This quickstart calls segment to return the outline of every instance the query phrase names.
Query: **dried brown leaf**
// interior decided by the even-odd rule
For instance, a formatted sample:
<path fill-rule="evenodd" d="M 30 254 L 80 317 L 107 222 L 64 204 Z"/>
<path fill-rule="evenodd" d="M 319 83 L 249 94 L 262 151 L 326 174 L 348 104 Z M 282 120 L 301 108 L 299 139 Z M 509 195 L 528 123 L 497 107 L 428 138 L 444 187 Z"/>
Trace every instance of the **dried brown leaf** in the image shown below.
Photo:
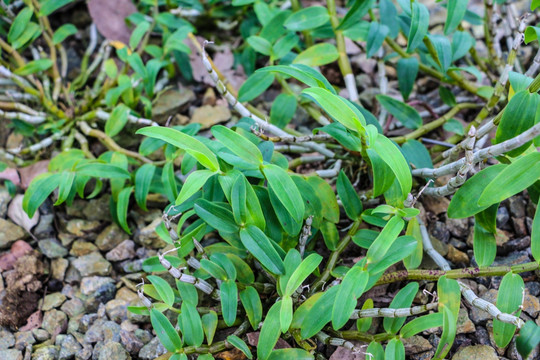
<path fill-rule="evenodd" d="M 91 18 L 92 18 L 100 34 L 109 40 L 116 40 L 128 45 L 131 32 L 124 19 L 133 13 L 137 12 L 137 9 L 131 0 L 88 0 L 87 4 Z"/>
<path fill-rule="evenodd" d="M 49 160 L 43 160 L 35 163 L 29 166 L 25 167 L 19 169 L 20 179 L 20 184 L 23 189 L 27 189 L 31 181 L 37 176 L 48 171 Z"/>
<path fill-rule="evenodd" d="M 22 227 L 28 232 L 36 225 L 39 221 L 40 216 L 38 211 L 36 211 L 33 217 L 29 218 L 26 212 L 23 210 L 22 203 L 24 196 L 18 193 L 11 202 L 8 208 L 8 217 L 16 224 Z"/>

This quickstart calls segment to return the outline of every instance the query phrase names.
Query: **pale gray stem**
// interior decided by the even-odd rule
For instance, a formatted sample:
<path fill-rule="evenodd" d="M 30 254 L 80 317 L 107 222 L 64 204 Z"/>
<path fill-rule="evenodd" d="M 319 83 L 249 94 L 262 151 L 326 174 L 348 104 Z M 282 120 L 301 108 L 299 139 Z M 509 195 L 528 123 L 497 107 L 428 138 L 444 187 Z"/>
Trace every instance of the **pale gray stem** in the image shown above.
<path fill-rule="evenodd" d="M 360 310 L 355 310 L 351 316 L 350 320 L 351 319 L 367 318 L 384 317 L 394 318 L 401 317 L 407 317 L 421 314 L 432 310 L 436 310 L 438 306 L 438 303 L 429 303 L 429 304 L 407 308 L 392 309 L 388 308 L 376 308 Z"/>

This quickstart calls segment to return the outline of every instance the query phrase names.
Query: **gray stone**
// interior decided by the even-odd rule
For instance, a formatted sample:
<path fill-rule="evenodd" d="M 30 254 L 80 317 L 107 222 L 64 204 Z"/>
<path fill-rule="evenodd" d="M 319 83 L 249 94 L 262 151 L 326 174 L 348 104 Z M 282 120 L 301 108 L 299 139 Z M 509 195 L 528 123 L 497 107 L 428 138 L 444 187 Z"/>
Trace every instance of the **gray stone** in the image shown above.
<path fill-rule="evenodd" d="M 452 360 L 497 360 L 499 359 L 495 351 L 492 347 L 484 345 L 474 345 L 476 346 L 471 346 L 460 348 L 452 358 Z"/>
<path fill-rule="evenodd" d="M 64 303 L 66 299 L 65 295 L 59 292 L 57 292 L 46 295 L 43 301 L 43 304 L 41 309 L 44 311 L 48 311 L 59 307 Z"/>
<path fill-rule="evenodd" d="M 139 353 L 139 358 L 142 360 L 153 360 L 160 356 L 161 355 L 165 354 L 167 351 L 163 345 L 161 343 L 157 337 L 153 339 L 148 343 L 144 346 L 142 348 Z"/>
<path fill-rule="evenodd" d="M 109 341 L 120 342 L 120 333 L 121 329 L 120 325 L 112 321 L 107 321 L 102 319 L 98 319 L 92 324 L 86 333 L 84 339 L 85 343 L 95 343 L 101 341 L 105 342 Z"/>
<path fill-rule="evenodd" d="M 38 342 L 42 342 L 46 341 L 50 337 L 49 333 L 45 330 L 40 328 L 37 328 L 32 330 L 32 334 L 34 337 Z"/>
<path fill-rule="evenodd" d="M 12 349 L 3 349 L 1 350 L 0 351 L 0 359 L 5 360 L 23 360 L 23 355 L 21 351 L 20 350 Z"/>
<path fill-rule="evenodd" d="M 104 195 L 99 198 L 95 199 L 91 199 L 90 201 L 84 201 L 83 212 L 84 217 L 89 220 L 110 221 L 110 213 L 109 209 L 110 197 L 109 195 Z"/>
<path fill-rule="evenodd" d="M 97 246 L 90 242 L 82 240 L 77 240 L 75 241 L 74 241 L 70 250 L 70 255 L 77 257 L 83 256 L 96 251 L 98 250 Z"/>
<path fill-rule="evenodd" d="M 84 296 L 85 305 L 88 311 L 94 311 L 98 309 L 99 304 L 106 303 L 114 298 L 116 291 L 116 287 L 113 278 L 93 276 L 95 277 L 86 277 L 82 279 L 81 284 L 81 292 Z"/>
<path fill-rule="evenodd" d="M 105 308 L 108 316 L 111 320 L 116 322 L 120 322 L 127 319 L 127 308 L 129 304 L 129 301 L 121 299 L 113 299 L 107 303 Z"/>
<path fill-rule="evenodd" d="M 51 237 L 55 235 L 54 222 L 54 213 L 44 213 L 42 210 L 38 224 L 32 230 L 34 234 L 38 239 Z M 43 205 L 40 209 L 41 210 L 43 209 Z"/>
<path fill-rule="evenodd" d="M 469 230 L 469 222 L 467 218 L 461 219 L 459 219 L 447 218 L 446 222 L 446 226 L 452 235 L 458 238 L 463 238 L 464 240 L 468 236 Z"/>
<path fill-rule="evenodd" d="M 32 360 L 56 360 L 58 357 L 59 352 L 59 348 L 56 346 L 52 345 L 48 345 L 48 346 L 41 347 L 35 350 L 32 355 Z"/>
<path fill-rule="evenodd" d="M 85 346 L 75 354 L 75 359 L 78 360 L 87 360 L 91 358 L 92 356 L 92 347 L 87 345 Z"/>
<path fill-rule="evenodd" d="M 94 252 L 87 255 L 78 258 L 72 262 L 73 265 L 79 272 L 83 277 L 95 275 L 102 275 L 102 276 L 110 274 L 112 267 L 110 263 L 98 252 Z"/>
<path fill-rule="evenodd" d="M 503 228 L 506 224 L 510 218 L 509 213 L 506 207 L 502 206 L 498 208 L 496 218 L 496 222 L 497 228 Z"/>
<path fill-rule="evenodd" d="M 80 282 L 82 277 L 79 271 L 74 267 L 73 263 L 71 263 L 68 267 L 64 279 L 65 282 L 69 284 L 78 283 Z"/>
<path fill-rule="evenodd" d="M 432 349 L 432 345 L 430 344 L 428 340 L 421 336 L 416 335 L 409 338 L 405 339 L 402 340 L 405 347 L 406 352 L 408 355 L 421 353 L 429 350 Z"/>
<path fill-rule="evenodd" d="M 525 217 L 526 213 L 525 208 L 525 203 L 522 197 L 520 196 L 513 196 L 508 199 L 508 201 L 510 213 L 512 217 L 521 218 Z"/>
<path fill-rule="evenodd" d="M 110 261 L 120 261 L 124 260 L 131 259 L 135 256 L 135 243 L 131 240 L 124 240 L 118 245 L 106 254 L 106 259 Z"/>
<path fill-rule="evenodd" d="M 147 330 L 141 329 L 137 329 L 136 331 L 135 329 L 134 335 L 144 344 L 146 344 L 150 342 L 153 338 L 152 334 Z"/>
<path fill-rule="evenodd" d="M 65 360 L 72 359 L 78 351 L 79 352 L 82 348 L 82 347 L 79 343 L 75 338 L 75 337 L 71 335 L 67 335 L 61 344 L 61 347 L 59 355 L 59 360 Z"/>
<path fill-rule="evenodd" d="M 98 248 L 102 251 L 107 251 L 111 250 L 118 245 L 124 240 L 126 239 L 126 235 L 123 230 L 119 228 L 116 224 L 113 223 L 105 228 L 97 237 L 95 243 Z"/>
<path fill-rule="evenodd" d="M 84 313 L 85 309 L 84 303 L 79 299 L 78 298 L 74 298 L 74 299 L 69 300 L 64 303 L 61 308 L 61 310 L 67 314 L 68 316 L 73 317 Z"/>
<path fill-rule="evenodd" d="M 526 282 L 525 285 L 526 288 L 532 296 L 538 296 L 540 293 L 540 282 L 532 281 L 530 282 Z"/>
<path fill-rule="evenodd" d="M 51 310 L 44 313 L 43 320 L 41 327 L 47 331 L 51 336 L 64 332 L 67 328 L 67 320 L 68 322 L 67 316 L 64 312 L 57 310 Z"/>
<path fill-rule="evenodd" d="M 499 266 L 506 265 L 510 266 L 525 263 L 530 261 L 528 253 L 525 249 L 524 251 L 516 251 L 511 253 L 506 256 L 502 257 L 496 257 L 495 261 L 494 262 L 491 266 Z"/>
<path fill-rule="evenodd" d="M 69 262 L 67 259 L 63 258 L 56 258 L 58 259 L 53 259 L 51 262 L 51 275 L 53 279 L 57 279 L 58 280 L 63 281 L 68 267 L 69 266 Z"/>
<path fill-rule="evenodd" d="M 132 333 L 124 330 L 121 330 L 120 334 L 121 342 L 122 344 L 129 353 L 134 356 L 138 354 L 141 349 L 144 345 L 144 343 L 136 336 Z"/>
<path fill-rule="evenodd" d="M 68 250 L 62 246 L 62 244 L 57 240 L 53 238 L 43 239 L 38 241 L 38 245 L 41 251 L 47 258 L 52 259 L 60 258 L 64 257 L 68 254 Z"/>
<path fill-rule="evenodd" d="M 15 333 L 15 338 L 16 340 L 15 344 L 15 348 L 22 351 L 23 350 L 29 345 L 33 345 L 36 341 L 31 331 L 25 331 L 23 332 L 19 332 Z"/>
<path fill-rule="evenodd" d="M 0 349 L 6 349 L 10 348 L 14 346 L 16 342 L 15 337 L 9 330 L 2 328 L 0 330 Z"/>
<path fill-rule="evenodd" d="M 129 274 L 130 273 L 140 272 L 142 269 L 142 264 L 144 260 L 142 259 L 134 259 L 136 260 L 131 260 L 125 261 L 119 264 L 121 265 L 122 271 Z"/>
<path fill-rule="evenodd" d="M 132 359 L 128 352 L 124 349 L 120 343 L 111 341 L 104 344 L 100 351 L 99 350 L 98 360 L 125 360 Z"/>
<path fill-rule="evenodd" d="M 86 333 L 91 325 L 92 325 L 97 318 L 97 314 L 93 313 L 91 314 L 86 314 L 82 316 L 79 320 L 79 329 L 82 333 Z"/>
<path fill-rule="evenodd" d="M 457 325 L 457 334 L 463 334 L 474 333 L 476 330 L 474 323 L 469 318 L 467 309 L 461 308 L 460 308 L 458 316 Z"/>
<path fill-rule="evenodd" d="M 120 333 L 121 329 L 120 325 L 113 321 L 107 321 L 103 323 L 102 330 L 103 338 L 105 342 L 111 341 L 116 342 L 120 342 Z"/>
<path fill-rule="evenodd" d="M 25 231 L 20 227 L 16 225 L 9 220 L 6 220 L 0 217 L 0 249 L 5 249 L 9 247 L 13 242 L 20 239 L 25 239 L 26 235 Z"/>
<path fill-rule="evenodd" d="M 83 237 L 87 235 L 87 233 L 91 232 L 95 230 L 100 226 L 100 222 L 96 221 L 90 221 L 82 219 L 73 219 L 69 220 L 66 226 L 66 230 L 70 233 L 74 235 L 79 237 Z"/>
<path fill-rule="evenodd" d="M 85 334 L 84 338 L 84 342 L 87 343 L 92 344 L 103 340 L 103 331 L 102 327 L 105 322 L 106 321 L 102 319 L 98 319 L 93 322 L 93 323 L 88 329 Z"/>
<path fill-rule="evenodd" d="M 7 214 L 8 205 L 11 200 L 11 196 L 7 190 L 3 187 L 1 187 L 0 190 L 0 218 L 5 218 Z"/>
<path fill-rule="evenodd" d="M 523 305 L 523 311 L 529 315 L 533 318 L 537 318 L 536 317 L 540 311 L 540 302 L 538 298 L 529 294 L 526 294 L 524 298 Z"/>
<path fill-rule="evenodd" d="M 90 277 L 86 277 L 82 278 L 81 283 L 80 289 L 82 294 L 87 295 L 92 295 L 96 292 L 101 288 L 105 286 L 110 284 L 114 284 L 116 282 L 111 278 L 109 277 L 94 276 Z"/>

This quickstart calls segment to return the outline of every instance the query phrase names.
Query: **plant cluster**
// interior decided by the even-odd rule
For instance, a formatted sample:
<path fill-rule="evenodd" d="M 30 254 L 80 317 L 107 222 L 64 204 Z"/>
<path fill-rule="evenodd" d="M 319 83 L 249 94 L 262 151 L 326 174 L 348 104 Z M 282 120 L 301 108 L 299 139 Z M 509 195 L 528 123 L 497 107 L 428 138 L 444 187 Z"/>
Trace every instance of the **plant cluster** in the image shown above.
<path fill-rule="evenodd" d="M 9 149 L 0 155 L 18 165 L 32 160 L 32 155 L 62 138 L 62 150 L 50 163 L 49 172 L 34 179 L 25 194 L 23 205 L 30 217 L 53 191 L 57 205 L 95 196 L 110 188 L 112 216 L 126 232 L 130 232 L 128 213 L 132 198 L 144 210 L 150 194 L 161 194 L 169 201 L 156 232 L 169 246 L 163 254 L 145 260 L 146 280 L 140 286 L 141 305 L 128 310 L 148 316 L 170 359 L 186 359 L 189 353 L 204 359 L 233 346 L 250 358 L 254 356 L 242 337 L 250 327 L 261 332 L 256 352 L 259 359 L 311 359 L 318 355 L 319 344 L 342 346 L 369 354 L 374 359 L 406 359 L 402 340 L 437 326 L 443 328 L 434 358 L 445 359 L 454 341 L 461 300 L 491 313 L 496 345 L 506 347 L 515 338 L 518 351 L 525 357 L 540 343 L 540 328 L 533 322 L 519 319 L 525 285 L 519 273 L 538 269 L 540 258 L 540 213 L 537 209 L 532 225 L 531 250 L 535 262 L 508 267 L 491 267 L 496 255 L 496 214 L 500 202 L 525 190 L 536 205 L 540 192 L 540 98 L 539 55 L 529 63 L 521 63 L 516 55 L 522 42 L 536 42 L 540 28 L 527 25 L 524 15 L 511 24 L 508 44 L 502 47 L 493 13 L 514 15 L 515 7 L 502 1 L 485 1 L 483 17 L 467 9 L 468 0 L 448 0 L 444 27 L 430 27 L 430 11 L 421 1 L 353 0 L 339 14 L 335 1 L 303 8 L 298 0 L 288 2 L 255 0 L 207 1 L 203 6 L 197 1 L 143 1 L 128 20 L 135 26 L 128 45 L 118 47 L 114 60 L 107 41 L 95 55 L 95 41 L 91 41 L 77 79 L 67 83 L 64 40 L 79 31 L 68 23 L 53 31 L 47 17 L 70 1 L 26 1 L 16 14 L 4 3 L 1 76 L 5 79 L 0 117 L 12 119 L 12 125 L 42 139 L 24 149 Z M 179 73 L 189 81 L 188 52 L 184 39 L 199 47 L 201 61 L 221 94 L 242 117 L 231 127 L 215 125 L 208 136 L 200 135 L 197 125 L 169 127 L 152 122 L 152 103 L 162 90 L 161 80 Z M 453 196 L 448 209 L 449 218 L 474 218 L 474 253 L 479 269 L 455 269 L 434 249 L 416 204 L 421 194 Z M 237 51 L 237 60 L 250 76 L 238 92 L 227 82 L 193 34 L 197 27 L 180 17 L 189 10 L 236 20 L 244 43 Z M 372 104 L 361 104 L 345 41 L 356 41 L 377 64 L 380 92 Z M 496 306 L 478 298 L 459 278 L 503 275 Z M 420 72 L 435 81 L 445 114 L 439 117 L 429 104 L 409 100 Z M 371 298 L 358 305 L 359 298 L 376 285 L 408 280 L 387 309 L 374 309 Z M 320 125 L 310 135 L 302 134 L 287 127 L 300 107 Z M 422 280 L 437 281 L 437 302 L 411 307 Z M 267 116 L 248 104 L 272 86 L 281 88 Z M 316 69 L 337 62 L 346 90 L 346 97 Z M 137 151 L 126 149 L 113 140 L 129 133 L 136 124 L 145 126 L 135 132 L 144 137 Z M 340 257 L 351 243 L 363 250 L 364 257 L 351 267 L 338 264 Z M 483 26 L 488 57 L 478 55 L 470 26 Z M 402 101 L 388 95 L 387 65 L 395 68 Z M 455 134 L 443 140 L 418 139 L 441 127 Z M 441 271 L 418 270 L 424 253 L 434 259 Z M 101 141 L 108 150 L 97 157 L 88 148 L 88 137 Z M 452 117 L 466 110 L 477 114 L 465 127 Z M 323 168 L 307 175 L 295 171 L 301 164 L 319 163 Z M 235 328 L 234 333 L 222 341 L 213 341 L 217 328 Z M 370 333 L 372 317 L 384 317 L 382 333 Z M 293 348 L 272 350 L 280 337 L 289 340 Z M 424 106 L 436 117 L 427 122 L 414 105 Z M 388 137 L 388 130 L 396 126 L 404 130 L 400 136 Z M 394 264 L 402 264 L 406 271 L 387 272 Z M 358 348 L 351 340 L 368 341 L 368 348 Z M 494 129 L 496 133 L 491 145 L 483 146 Z M 479 169 L 494 158 L 499 163 Z M 455 97 L 465 92 L 467 101 Z M 24 54 L 35 58 L 27 63 Z M 531 10 L 540 5 L 533 0 Z"/>

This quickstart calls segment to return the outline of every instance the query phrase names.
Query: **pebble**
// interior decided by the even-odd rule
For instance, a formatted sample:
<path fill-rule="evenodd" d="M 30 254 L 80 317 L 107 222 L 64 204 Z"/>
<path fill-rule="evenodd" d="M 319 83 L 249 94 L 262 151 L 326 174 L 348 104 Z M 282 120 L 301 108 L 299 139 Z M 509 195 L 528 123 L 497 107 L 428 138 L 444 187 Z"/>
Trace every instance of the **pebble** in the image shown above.
<path fill-rule="evenodd" d="M 107 277 L 92 276 L 94 277 L 86 277 L 81 280 L 81 292 L 86 298 L 84 299 L 87 310 L 94 311 L 98 309 L 99 304 L 106 303 L 114 298 L 117 290 L 115 285 L 115 281 L 111 278 Z"/>
<path fill-rule="evenodd" d="M 139 353 L 139 358 L 142 360 L 153 360 L 160 356 L 161 355 L 165 354 L 167 351 L 163 345 L 161 343 L 157 337 L 155 337 L 148 343 L 142 347 Z"/>
<path fill-rule="evenodd" d="M 109 207 L 110 199 L 110 195 L 104 195 L 99 198 L 88 201 L 82 201 L 83 205 L 83 214 L 85 219 L 96 221 L 110 221 L 110 211 Z"/>
<path fill-rule="evenodd" d="M 124 240 L 114 248 L 106 254 L 106 259 L 110 261 L 114 261 L 115 262 L 124 260 L 131 259 L 135 256 L 135 243 L 131 240 Z"/>
<path fill-rule="evenodd" d="M 510 218 L 509 213 L 507 208 L 503 206 L 500 206 L 497 211 L 496 220 L 496 224 L 497 228 L 503 228 L 509 220 Z"/>
<path fill-rule="evenodd" d="M 532 296 L 538 296 L 540 293 L 540 282 L 532 281 L 530 282 L 526 282 L 525 285 L 526 288 Z"/>
<path fill-rule="evenodd" d="M 122 346 L 120 343 L 111 341 L 104 344 L 101 348 L 98 353 L 98 360 L 127 360 L 132 358 L 128 353 Z"/>
<path fill-rule="evenodd" d="M 50 335 L 49 334 L 46 330 L 39 328 L 32 330 L 32 334 L 37 341 L 39 342 L 43 342 L 49 339 Z"/>
<path fill-rule="evenodd" d="M 79 351 L 75 354 L 75 359 L 78 360 L 87 360 L 91 358 L 92 356 L 92 347 L 88 345 L 86 345 Z"/>
<path fill-rule="evenodd" d="M 69 262 L 67 259 L 63 258 L 56 258 L 58 259 L 53 259 L 51 262 L 51 275 L 53 279 L 57 279 L 58 280 L 63 281 L 68 267 L 69 266 Z"/>
<path fill-rule="evenodd" d="M 97 318 L 97 314 L 93 313 L 89 314 L 86 314 L 82 316 L 79 320 L 79 331 L 85 333 L 89 330 L 88 329 L 94 322 Z"/>
<path fill-rule="evenodd" d="M 512 217 L 521 218 L 522 218 L 526 215 L 525 208 L 525 203 L 522 197 L 520 196 L 514 196 L 507 199 L 510 213 Z"/>
<path fill-rule="evenodd" d="M 67 316 L 64 312 L 57 310 L 53 309 L 44 313 L 43 320 L 41 327 L 47 331 L 51 336 L 57 334 L 63 333 L 67 328 L 67 323 L 68 321 Z"/>
<path fill-rule="evenodd" d="M 43 301 L 43 304 L 41 309 L 44 311 L 48 311 L 61 306 L 66 300 L 66 296 L 59 292 L 58 292 L 46 295 Z"/>
<path fill-rule="evenodd" d="M 523 311 L 529 315 L 533 318 L 537 318 L 536 317 L 540 311 L 540 302 L 538 298 L 529 294 L 526 294 L 524 298 L 523 307 Z"/>
<path fill-rule="evenodd" d="M 488 332 L 484 327 L 480 326 L 476 326 L 476 330 L 475 337 L 479 344 L 484 345 L 491 345 Z"/>
<path fill-rule="evenodd" d="M 75 240 L 71 246 L 70 255 L 77 257 L 83 256 L 96 251 L 98 250 L 97 246 L 90 242 L 82 240 Z"/>
<path fill-rule="evenodd" d="M 21 331 L 23 332 L 19 332 L 15 333 L 15 338 L 16 340 L 15 344 L 15 348 L 19 350 L 24 350 L 26 346 L 36 343 L 36 341 L 31 331 Z"/>
<path fill-rule="evenodd" d="M 456 353 L 452 358 L 452 360 L 497 360 L 499 359 L 495 351 L 492 347 L 484 345 L 475 345 L 473 346 L 469 346 L 459 349 Z"/>
<path fill-rule="evenodd" d="M 8 205 L 11 200 L 11 196 L 7 190 L 3 187 L 1 187 L 0 190 L 0 218 L 2 218 L 6 217 L 7 213 Z"/>
<path fill-rule="evenodd" d="M 33 352 L 31 359 L 34 360 L 54 360 L 58 359 L 59 352 L 59 348 L 57 346 L 51 345 L 47 345 L 49 346 L 44 346 L 37 349 Z"/>
<path fill-rule="evenodd" d="M 117 322 L 121 322 L 127 318 L 127 308 L 130 302 L 125 300 L 119 299 L 113 299 L 106 304 L 106 311 L 109 318 L 113 321 Z"/>
<path fill-rule="evenodd" d="M 59 241 L 54 238 L 50 238 L 46 239 L 43 239 L 38 242 L 38 246 L 41 251 L 47 258 L 52 259 L 63 258 L 68 254 L 68 250 L 64 247 L 62 245 Z"/>
<path fill-rule="evenodd" d="M 460 308 L 458 316 L 457 325 L 457 334 L 463 334 L 474 333 L 476 330 L 474 323 L 469 318 L 467 309 L 461 308 Z"/>
<path fill-rule="evenodd" d="M 97 237 L 95 243 L 98 248 L 102 251 L 107 251 L 111 250 L 121 243 L 122 241 L 126 239 L 126 235 L 123 230 L 119 228 L 116 224 L 113 223 L 105 228 Z"/>
<path fill-rule="evenodd" d="M 23 355 L 21 351 L 20 350 L 12 349 L 3 349 L 1 350 L 0 351 L 0 359 L 5 360 L 23 360 Z"/>
<path fill-rule="evenodd" d="M 102 330 L 103 338 L 105 342 L 109 341 L 120 342 L 120 333 L 121 329 L 120 325 L 113 321 L 106 321 L 103 323 Z"/>
<path fill-rule="evenodd" d="M 81 257 L 76 259 L 72 262 L 73 266 L 79 271 L 80 275 L 84 277 L 88 276 L 97 275 L 107 275 L 111 273 L 112 267 L 110 263 L 98 252 L 94 252 Z"/>
<path fill-rule="evenodd" d="M 460 219 L 447 218 L 446 221 L 446 227 L 450 233 L 454 236 L 458 238 L 466 238 L 469 232 L 469 223 L 468 218 Z"/>
<path fill-rule="evenodd" d="M 518 236 L 522 237 L 527 235 L 527 229 L 526 225 L 525 220 L 524 218 L 517 218 L 513 217 L 512 219 L 512 223 L 516 236 Z"/>
<path fill-rule="evenodd" d="M 159 237 L 155 231 L 158 225 L 162 222 L 161 218 L 157 218 L 146 226 L 140 229 L 138 236 L 135 237 L 135 241 L 139 244 L 145 247 L 156 249 L 160 249 L 168 245 Z"/>
<path fill-rule="evenodd" d="M 87 235 L 87 233 L 96 230 L 100 226 L 100 222 L 96 221 L 92 221 L 81 219 L 73 219 L 69 220 L 66 226 L 66 230 L 70 233 L 74 235 L 79 237 L 83 237 Z"/>
<path fill-rule="evenodd" d="M 470 262 L 467 254 L 457 249 L 453 246 L 452 245 L 448 245 L 448 252 L 447 256 L 450 261 L 456 264 L 462 264 L 469 265 Z"/>
<path fill-rule="evenodd" d="M 21 239 L 25 239 L 26 235 L 25 231 L 20 227 L 11 222 L 11 221 L 0 218 L 0 249 L 5 249 L 9 247 L 15 241 Z"/>
<path fill-rule="evenodd" d="M 46 213 L 45 214 L 43 210 L 44 206 L 43 205 L 40 207 L 41 213 L 38 224 L 32 230 L 34 235 L 39 239 L 54 236 L 55 232 L 54 225 L 54 212 Z"/>
<path fill-rule="evenodd" d="M 120 335 L 121 343 L 125 348 L 131 355 L 137 355 L 141 349 L 144 345 L 144 343 L 132 333 L 124 330 L 121 330 Z"/>
<path fill-rule="evenodd" d="M 1 327 L 0 334 L 0 349 L 7 349 L 14 346 L 16 342 L 15 337 L 9 330 L 2 328 Z"/>
<path fill-rule="evenodd" d="M 133 260 L 128 260 L 121 263 L 120 264 L 122 271 L 126 273 L 133 273 L 140 272 L 142 269 L 142 264 L 144 260 L 142 259 L 137 259 Z"/>
<path fill-rule="evenodd" d="M 446 224 L 440 221 L 435 221 L 429 225 L 429 231 L 432 236 L 437 239 L 444 243 L 448 242 L 450 238 L 450 233 L 446 226 Z"/>
<path fill-rule="evenodd" d="M 61 310 L 71 317 L 75 317 L 76 316 L 84 313 L 85 309 L 84 303 L 78 298 L 74 298 L 72 299 L 67 301 L 62 305 Z"/>
<path fill-rule="evenodd" d="M 67 335 L 63 341 L 62 341 L 58 360 L 65 360 L 72 359 L 78 351 L 79 352 L 82 348 L 82 347 L 79 343 L 75 338 L 75 337 L 71 335 Z"/>
<path fill-rule="evenodd" d="M 432 349 L 432 346 L 428 340 L 423 337 L 418 335 L 415 335 L 411 337 L 402 340 L 405 347 L 406 354 L 416 354 L 424 352 Z"/>
<path fill-rule="evenodd" d="M 107 320 L 100 319 L 96 319 L 88 329 L 85 334 L 84 338 L 84 342 L 90 344 L 98 342 L 103 340 L 103 333 L 102 329 L 103 323 Z"/>

